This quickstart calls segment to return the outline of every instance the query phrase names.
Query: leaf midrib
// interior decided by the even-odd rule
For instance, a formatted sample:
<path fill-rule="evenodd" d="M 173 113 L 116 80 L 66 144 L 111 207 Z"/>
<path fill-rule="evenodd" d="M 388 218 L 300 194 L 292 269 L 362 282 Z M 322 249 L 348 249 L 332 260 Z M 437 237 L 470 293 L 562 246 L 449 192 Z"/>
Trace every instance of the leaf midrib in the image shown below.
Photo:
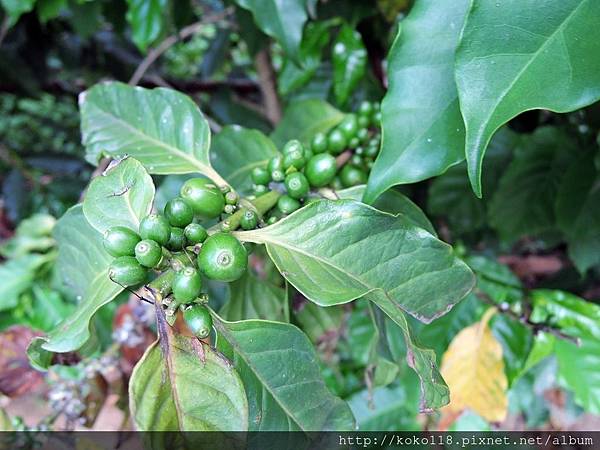
<path fill-rule="evenodd" d="M 224 324 L 219 321 L 216 324 L 228 341 L 236 351 L 236 352 L 244 361 L 252 371 L 253 373 L 261 383 L 264 389 L 268 391 L 271 396 L 284 412 L 288 418 L 292 419 L 295 424 L 303 431 L 309 431 L 304 428 L 296 417 L 279 399 L 273 392 L 271 387 L 257 371 L 254 365 L 250 361 L 242 350 L 233 334 Z"/>
<path fill-rule="evenodd" d="M 132 133 L 140 137 L 140 139 L 149 141 L 151 143 L 166 150 L 187 161 L 193 166 L 199 169 L 203 173 L 210 172 L 209 166 L 180 149 L 157 139 L 143 132 L 117 116 L 100 108 L 99 106 L 95 106 L 99 113 L 107 117 L 112 121 L 127 129 L 132 131 Z"/>

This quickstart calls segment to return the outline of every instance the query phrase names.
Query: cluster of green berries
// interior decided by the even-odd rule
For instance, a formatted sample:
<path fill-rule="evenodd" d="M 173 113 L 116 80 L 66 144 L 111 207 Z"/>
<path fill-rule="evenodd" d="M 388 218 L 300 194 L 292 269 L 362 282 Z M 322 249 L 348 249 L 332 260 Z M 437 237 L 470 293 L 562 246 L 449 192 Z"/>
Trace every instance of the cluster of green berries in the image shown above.
<path fill-rule="evenodd" d="M 177 269 L 170 287 L 170 296 L 162 303 L 170 306 L 173 312 L 182 306 L 184 318 L 194 333 L 201 338 L 208 337 L 212 324 L 210 313 L 201 303 L 205 302 L 202 292 L 202 275 L 213 280 L 231 282 L 240 278 L 247 271 L 248 257 L 246 249 L 231 233 L 220 231 L 210 235 L 205 227 L 197 222 L 213 219 L 237 209 L 237 195 L 232 191 L 224 191 L 205 178 L 193 178 L 184 183 L 178 196 L 168 201 L 162 214 L 150 214 L 142 219 L 137 231 L 121 226 L 110 227 L 104 235 L 104 249 L 115 258 L 109 268 L 109 276 L 112 281 L 126 287 L 139 285 L 146 281 L 149 270 L 153 269 L 158 272 Z M 178 264 L 171 264 L 176 260 Z"/>
<path fill-rule="evenodd" d="M 281 153 L 271 158 L 266 166 L 253 169 L 251 176 L 254 185 L 253 189 L 256 196 L 260 196 L 279 185 L 285 189 L 285 194 L 280 197 L 276 207 L 271 213 L 266 223 L 273 223 L 280 217 L 291 213 L 300 208 L 302 204 L 312 200 L 311 190 L 327 187 L 337 190 L 366 183 L 368 176 L 379 150 L 381 113 L 377 103 L 364 101 L 359 106 L 356 112 L 347 114 L 339 124 L 327 133 L 316 133 L 307 148 L 297 140 L 288 141 L 284 146 Z"/>

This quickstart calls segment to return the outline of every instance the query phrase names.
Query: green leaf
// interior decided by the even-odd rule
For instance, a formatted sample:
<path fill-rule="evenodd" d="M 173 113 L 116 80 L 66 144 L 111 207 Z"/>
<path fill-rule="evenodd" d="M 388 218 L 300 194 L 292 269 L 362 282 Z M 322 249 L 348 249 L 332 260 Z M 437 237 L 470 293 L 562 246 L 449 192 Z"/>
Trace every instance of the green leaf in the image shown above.
<path fill-rule="evenodd" d="M 53 259 L 54 255 L 27 254 L 14 259 L 11 259 L 0 265 L 0 278 L 2 281 L 0 284 L 0 311 L 11 309 L 17 306 L 19 302 L 19 296 L 31 287 L 35 280 L 38 269 L 45 263 Z"/>
<path fill-rule="evenodd" d="M 138 87 L 133 87 L 117 82 L 110 82 L 97 85 L 80 95 L 82 142 L 92 154 L 104 153 L 114 157 L 121 157 L 127 154 L 139 160 L 151 174 L 178 174 L 198 172 L 210 178 L 219 185 L 226 184 L 211 166 L 209 161 L 210 133 L 208 123 L 196 105 L 190 98 L 171 89 L 159 88 L 150 90 Z"/>
<path fill-rule="evenodd" d="M 301 66 L 297 65 L 293 60 L 288 58 L 284 61 L 283 66 L 278 75 L 278 81 L 277 86 L 282 96 L 287 96 L 302 87 L 312 79 L 321 63 L 322 52 L 325 46 L 329 43 L 330 37 L 329 28 L 338 22 L 334 19 L 333 20 L 313 22 L 308 23 L 304 31 L 303 38 L 300 49 L 302 64 Z"/>
<path fill-rule="evenodd" d="M 344 323 L 344 312 L 343 307 L 335 306 L 325 308 L 317 305 L 311 302 L 306 301 L 293 313 L 303 331 L 307 334 L 313 343 L 317 344 L 323 340 L 327 335 L 336 334 L 341 334 Z"/>
<path fill-rule="evenodd" d="M 419 428 L 414 412 L 417 407 L 418 400 L 416 394 L 416 382 L 409 385 L 404 383 L 400 386 L 375 388 L 371 393 L 366 389 L 353 395 L 349 400 L 349 404 L 356 418 L 359 431 L 384 431 L 415 430 Z M 402 381 L 414 381 L 411 379 Z"/>
<path fill-rule="evenodd" d="M 373 206 L 373 207 L 382 211 L 390 213 L 394 215 L 401 215 L 412 222 L 416 226 L 420 227 L 424 229 L 435 236 L 436 232 L 428 218 L 419 207 L 403 194 L 394 190 L 388 190 L 378 197 Z M 344 189 L 336 192 L 339 198 L 361 201 L 366 188 L 365 184 Z"/>
<path fill-rule="evenodd" d="M 488 203 L 477 198 L 472 191 L 467 174 L 466 161 L 451 167 L 443 174 L 432 181 L 428 193 L 427 207 L 429 213 L 436 216 L 445 216 L 452 233 L 463 234 L 478 231 L 487 226 L 487 209 Z M 519 141 L 519 136 L 508 128 L 504 127 L 495 134 L 490 143 L 484 163 L 483 180 L 483 186 L 486 192 L 495 192 L 500 177 L 509 163 L 514 149 Z"/>
<path fill-rule="evenodd" d="M 419 408 L 420 412 L 431 412 L 449 403 L 450 399 L 450 393 L 448 388 L 438 369 L 435 352 L 431 349 L 423 348 L 415 343 L 415 339 L 408 323 L 405 315 L 397 306 L 394 302 L 384 295 L 371 294 L 366 297 L 377 305 L 400 329 L 404 338 L 406 347 L 406 359 L 407 363 L 415 372 L 419 378 L 420 382 L 420 390 L 421 394 Z"/>
<path fill-rule="evenodd" d="M 600 378 L 598 375 L 598 367 L 600 367 L 600 341 L 596 338 L 586 338 L 581 340 L 581 345 L 579 346 L 565 340 L 557 339 L 555 343 L 555 350 L 559 368 L 558 372 L 563 385 L 575 393 L 575 402 L 585 409 L 584 410 L 592 414 L 600 414 Z"/>
<path fill-rule="evenodd" d="M 521 300 L 523 296 L 521 283 L 517 276 L 510 270 L 508 266 L 501 264 L 494 260 L 480 255 L 470 255 L 465 260 L 466 262 L 476 274 L 478 288 L 487 294 L 494 302 L 498 304 L 506 302 L 511 303 Z"/>
<path fill-rule="evenodd" d="M 344 114 L 323 100 L 313 99 L 295 101 L 288 106 L 281 121 L 271 135 L 271 139 L 279 149 L 288 141 L 294 139 L 298 139 L 305 145 L 309 145 L 311 140 L 314 135 L 320 132 L 326 132 L 343 120 Z"/>
<path fill-rule="evenodd" d="M 33 328 L 47 331 L 51 329 L 68 316 L 73 311 L 74 307 L 71 303 L 67 303 L 62 297 L 58 291 L 39 285 L 34 285 L 32 289 L 35 303 L 31 315 L 30 322 Z"/>
<path fill-rule="evenodd" d="M 163 315 L 162 322 L 159 318 L 160 341 L 153 343 L 136 366 L 131 377 L 129 394 L 131 413 L 136 429 L 140 431 L 246 431 L 248 427 L 248 406 L 243 385 L 237 373 L 225 358 L 209 346 L 196 339 L 176 334 L 166 323 Z"/>
<path fill-rule="evenodd" d="M 502 346 L 505 373 L 510 387 L 517 378 L 522 374 L 528 359 L 529 354 L 533 346 L 533 336 L 530 329 L 513 319 L 501 314 L 496 314 L 493 319 L 491 326 L 492 332 L 495 337 Z"/>
<path fill-rule="evenodd" d="M 260 131 L 234 125 L 225 127 L 214 137 L 211 148 L 211 159 L 215 168 L 229 183 L 235 189 L 242 192 L 249 191 L 253 183 L 250 177 L 252 170 L 256 167 L 264 167 L 270 158 L 277 154 L 277 149 L 271 140 Z"/>
<path fill-rule="evenodd" d="M 558 328 L 568 335 L 583 338 L 600 339 L 600 307 L 596 304 L 586 301 L 572 294 L 557 290 L 544 290 L 540 289 L 531 291 L 531 301 L 534 308 L 530 318 L 536 322 L 542 322 Z"/>
<path fill-rule="evenodd" d="M 36 5 L 36 10 L 39 18 L 42 23 L 45 23 L 49 20 L 54 18 L 58 16 L 63 8 L 67 5 L 67 0 L 37 0 Z"/>
<path fill-rule="evenodd" d="M 307 19 L 306 0 L 288 0 L 285 2 L 274 0 L 234 0 L 238 5 L 248 10 L 253 14 L 254 20 L 259 28 L 266 34 L 274 38 L 282 47 L 287 55 L 296 61 L 300 62 L 300 46 L 302 38 L 302 30 Z"/>
<path fill-rule="evenodd" d="M 55 245 L 55 241 L 50 236 L 56 221 L 54 217 L 47 214 L 37 213 L 20 222 L 13 237 L 0 245 L 0 254 L 6 258 L 17 258 L 32 252 L 45 252 Z"/>
<path fill-rule="evenodd" d="M 381 150 L 370 175 L 368 187 L 364 200 L 370 204 L 383 192 L 393 185 L 416 182 L 439 174 L 464 159 L 464 127 L 458 104 L 458 96 L 454 79 L 454 57 L 459 35 L 469 4 L 469 0 L 419 0 L 401 23 L 399 32 L 388 56 L 388 92 L 382 101 L 382 122 L 383 138 Z"/>
<path fill-rule="evenodd" d="M 108 268 L 113 259 L 103 249 L 102 236 L 93 228 L 89 225 L 84 216 L 81 205 L 76 205 L 70 209 L 58 222 L 53 232 L 59 248 L 59 253 L 56 270 L 60 275 L 65 286 L 76 297 L 79 302 L 74 312 L 44 338 L 46 342 L 42 345 L 43 349 L 54 352 L 67 352 L 76 350 L 85 344 L 90 336 L 90 322 L 100 308 L 115 298 L 123 289 L 108 278 Z"/>
<path fill-rule="evenodd" d="M 333 46 L 332 52 L 333 74 L 333 89 L 336 101 L 338 105 L 344 105 L 365 74 L 367 63 L 367 53 L 360 34 L 348 25 L 344 25 L 340 30 Z"/>
<path fill-rule="evenodd" d="M 5 11 L 9 18 L 9 22 L 8 23 L 9 27 L 14 25 L 18 20 L 22 14 L 32 11 L 37 0 L 1 0 L 0 2 Z"/>
<path fill-rule="evenodd" d="M 426 323 L 445 313 L 472 289 L 474 282 L 473 275 L 467 266 L 453 255 L 452 248 L 405 218 L 381 212 L 364 204 L 349 200 L 330 201 L 324 200 L 306 206 L 272 226 L 257 230 L 236 233 L 240 239 L 266 245 L 267 250 L 282 275 L 307 298 L 322 306 L 346 303 L 369 294 L 377 294 L 388 299 L 393 304 Z"/>
<path fill-rule="evenodd" d="M 83 204 L 83 212 L 89 224 L 102 234 L 112 226 L 125 226 L 137 232 L 140 220 L 151 212 L 155 190 L 152 178 L 138 161 L 132 158 L 126 158 L 108 169 L 100 176 L 93 179 L 88 188 Z"/>
<path fill-rule="evenodd" d="M 456 55 L 456 80 L 459 92 L 460 106 L 466 125 L 466 153 L 472 187 L 476 194 L 481 197 L 481 169 L 485 151 L 491 137 L 498 128 L 523 111 L 542 108 L 558 112 L 571 111 L 593 103 L 600 98 L 600 3 L 596 0 L 546 0 L 542 6 L 538 0 L 498 0 L 494 1 L 474 0 L 467 18 Z"/>
<path fill-rule="evenodd" d="M 44 338 L 40 337 L 34 337 L 30 343 L 27 348 L 27 353 L 31 366 L 35 369 L 41 371 L 47 371 L 50 366 L 52 362 L 53 356 L 52 352 L 44 350 L 43 346 L 45 342 Z"/>
<path fill-rule="evenodd" d="M 588 152 L 571 164 L 561 180 L 556 199 L 556 212 L 557 224 L 566 236 L 569 255 L 581 273 L 585 273 L 590 267 L 600 264 L 600 217 L 600 174 L 594 164 L 594 156 L 593 152 Z"/>
<path fill-rule="evenodd" d="M 219 342 L 226 354 L 230 355 L 244 382 L 249 402 L 250 431 L 296 430 L 309 431 L 334 430 L 348 430 L 353 428 L 354 420 L 351 412 L 346 403 L 331 394 L 322 379 L 316 354 L 306 335 L 293 325 L 259 320 L 249 320 L 238 322 L 225 322 L 216 317 L 215 323 L 219 336 Z"/>
<path fill-rule="evenodd" d="M 234 321 L 249 319 L 260 319 L 284 322 L 288 321 L 286 317 L 286 300 L 285 290 L 260 279 L 253 275 L 248 273 L 241 278 L 230 285 L 230 296 L 227 302 L 221 309 L 219 313 L 225 320 Z"/>
<path fill-rule="evenodd" d="M 554 204 L 560 178 L 565 171 L 571 156 L 575 152 L 574 141 L 558 128 L 544 127 L 536 130 L 532 135 L 523 137 L 515 152 L 514 158 L 501 178 L 490 204 L 489 219 L 490 224 L 499 234 L 502 239 L 508 242 L 512 242 L 524 235 L 534 235 L 555 230 Z"/>
<path fill-rule="evenodd" d="M 126 17 L 132 29 L 132 39 L 139 49 L 143 52 L 160 36 L 165 28 L 165 20 L 168 16 L 167 8 L 168 0 L 127 0 L 128 7 Z"/>

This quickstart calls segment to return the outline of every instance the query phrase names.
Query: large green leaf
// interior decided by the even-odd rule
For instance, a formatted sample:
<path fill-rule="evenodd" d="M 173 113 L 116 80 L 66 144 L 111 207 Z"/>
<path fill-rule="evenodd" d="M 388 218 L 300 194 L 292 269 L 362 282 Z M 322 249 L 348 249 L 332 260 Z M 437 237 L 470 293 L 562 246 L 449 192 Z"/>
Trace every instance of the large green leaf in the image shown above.
<path fill-rule="evenodd" d="M 249 403 L 250 431 L 298 430 L 309 431 L 334 430 L 348 430 L 353 428 L 353 416 L 347 404 L 329 392 L 321 376 L 316 354 L 306 335 L 293 325 L 259 320 L 249 320 L 238 322 L 226 322 L 216 318 L 215 323 L 219 336 L 219 343 L 227 355 L 231 357 L 244 382 Z"/>
<path fill-rule="evenodd" d="M 523 111 L 539 108 L 560 112 L 571 111 L 592 103 L 600 98 L 600 3 L 596 0 L 474 0 L 467 18 L 456 55 L 456 80 L 459 92 L 460 106 L 466 125 L 466 153 L 471 183 L 476 194 L 482 196 L 481 169 L 485 151 L 491 137 L 498 128 Z"/>
<path fill-rule="evenodd" d="M 333 74 L 333 91 L 338 105 L 344 105 L 363 77 L 365 73 L 367 64 L 367 52 L 363 43 L 360 33 L 353 28 L 346 24 L 340 30 L 333 46 L 332 52 Z"/>
<path fill-rule="evenodd" d="M 43 338 L 46 342 L 41 346 L 46 350 L 56 352 L 67 352 L 76 350 L 85 344 L 90 336 L 90 321 L 100 308 L 115 298 L 122 290 L 120 286 L 112 282 L 108 277 L 108 267 L 113 259 L 105 251 L 102 244 L 102 236 L 93 228 L 89 225 L 84 216 L 81 205 L 75 205 L 58 222 L 54 230 L 54 235 L 59 247 L 59 253 L 56 269 L 64 284 L 65 288 L 75 296 L 79 302 L 74 312 Z"/>
<path fill-rule="evenodd" d="M 460 32 L 469 5 L 469 0 L 418 0 L 406 19 L 402 21 L 399 32 L 388 57 L 388 69 L 389 89 L 382 103 L 382 120 L 383 138 L 381 152 L 373 167 L 364 201 L 370 203 L 392 185 L 416 182 L 442 173 L 449 167 L 464 159 L 464 127 L 458 104 L 458 96 L 454 79 L 454 56 Z"/>
<path fill-rule="evenodd" d="M 307 11 L 306 0 L 288 0 L 284 2 L 276 0 L 234 0 L 238 5 L 252 12 L 255 21 L 259 28 L 266 34 L 276 39 L 282 47 L 287 55 L 299 62 L 300 58 L 299 50 L 302 37 L 302 31 L 307 18 Z"/>
<path fill-rule="evenodd" d="M 271 135 L 272 140 L 279 149 L 288 141 L 294 139 L 298 139 L 305 145 L 309 145 L 311 140 L 314 135 L 320 132 L 326 132 L 340 122 L 343 118 L 344 114 L 323 100 L 313 99 L 301 100 L 291 103 L 285 111 L 283 118 Z"/>
<path fill-rule="evenodd" d="M 168 325 L 162 311 L 157 308 L 157 320 L 159 332 L 159 340 L 151 345 L 135 368 L 131 378 L 129 392 L 131 413 L 136 428 L 141 431 L 246 431 L 248 427 L 248 406 L 243 385 L 238 375 L 229 362 L 224 357 L 207 345 L 196 339 L 177 334 Z"/>
<path fill-rule="evenodd" d="M 307 298 L 323 306 L 346 303 L 369 294 L 377 294 L 377 298 L 386 298 L 396 306 L 426 323 L 445 313 L 469 292 L 474 283 L 473 274 L 467 266 L 453 255 L 452 248 L 404 217 L 381 212 L 369 206 L 350 200 L 328 201 L 324 200 L 308 205 L 272 226 L 257 230 L 236 233 L 240 239 L 266 245 L 268 253 L 283 276 Z"/>
<path fill-rule="evenodd" d="M 554 205 L 560 179 L 569 163 L 572 154 L 575 150 L 575 143 L 563 132 L 557 128 L 543 127 L 536 130 L 532 135 L 522 138 L 515 152 L 515 156 L 501 178 L 490 205 L 489 214 L 490 225 L 497 230 L 502 239 L 511 242 L 525 235 L 532 235 L 555 230 L 555 220 Z"/>
<path fill-rule="evenodd" d="M 137 232 L 141 219 L 150 213 L 155 191 L 152 179 L 140 162 L 132 158 L 126 158 L 108 169 L 100 176 L 93 179 L 88 188 L 83 205 L 83 212 L 89 224 L 101 233 L 114 226 L 125 226 Z"/>
<path fill-rule="evenodd" d="M 580 272 L 584 273 L 591 267 L 600 263 L 600 207 L 600 174 L 594 164 L 594 156 L 592 152 L 588 152 L 580 158 L 572 163 L 561 180 L 556 199 L 556 217 L 558 226 L 567 237 L 569 255 L 576 265 Z"/>
<path fill-rule="evenodd" d="M 117 82 L 110 82 L 97 85 L 80 95 L 82 141 L 91 154 L 107 154 L 114 157 L 129 155 L 139 160 L 151 174 L 177 174 L 198 172 L 207 176 L 220 185 L 226 184 L 211 166 L 209 161 L 210 133 L 208 123 L 196 105 L 190 98 L 171 89 L 159 88 L 150 90 L 138 87 L 133 87 Z"/>
<path fill-rule="evenodd" d="M 261 319 L 279 321 L 284 322 L 289 320 L 286 316 L 286 294 L 284 289 L 273 285 L 266 281 L 261 280 L 252 274 L 248 273 L 240 279 L 230 284 L 230 296 L 227 302 L 222 308 L 219 313 L 224 319 L 231 321 L 235 321 L 247 319 Z"/>
<path fill-rule="evenodd" d="M 378 197 L 373 205 L 376 209 L 396 215 L 401 215 L 412 222 L 417 226 L 423 228 L 432 234 L 436 235 L 435 229 L 427 217 L 419 207 L 403 194 L 394 190 L 388 190 Z M 344 189 L 336 192 L 339 198 L 361 201 L 366 188 L 365 184 Z"/>
<path fill-rule="evenodd" d="M 555 351 L 558 362 L 559 370 L 559 376 L 563 384 L 575 393 L 575 402 L 583 407 L 585 411 L 594 414 L 600 414 L 600 373 L 597 368 L 600 367 L 600 341 L 596 338 L 586 338 L 581 340 L 580 347 L 574 344 L 565 340 L 557 339 L 555 343 Z"/>
<path fill-rule="evenodd" d="M 159 37 L 165 28 L 165 21 L 168 16 L 167 10 L 168 0 L 127 0 L 128 9 L 126 17 L 132 29 L 132 39 L 142 52 Z"/>
<path fill-rule="evenodd" d="M 215 135 L 211 147 L 211 159 L 215 168 L 229 183 L 235 189 L 242 192 L 250 190 L 253 184 L 250 176 L 253 169 L 257 167 L 264 167 L 270 158 L 278 153 L 277 149 L 271 140 L 260 131 L 234 125 L 225 127 L 222 131 Z"/>
<path fill-rule="evenodd" d="M 315 345 L 324 340 L 328 336 L 341 334 L 344 323 L 344 310 L 342 306 L 334 306 L 325 308 L 317 305 L 311 302 L 305 301 L 299 307 L 294 309 L 294 315 L 299 325 Z"/>

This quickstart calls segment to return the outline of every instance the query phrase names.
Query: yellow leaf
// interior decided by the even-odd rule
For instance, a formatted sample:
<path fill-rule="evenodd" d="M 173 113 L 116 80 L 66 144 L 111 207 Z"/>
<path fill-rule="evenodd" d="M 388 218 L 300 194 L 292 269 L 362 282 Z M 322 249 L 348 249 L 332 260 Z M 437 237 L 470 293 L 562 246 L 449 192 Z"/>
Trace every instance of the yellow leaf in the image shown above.
<path fill-rule="evenodd" d="M 503 420 L 506 416 L 508 404 L 507 393 L 508 382 L 504 370 L 501 344 L 496 340 L 488 326 L 489 321 L 497 310 L 491 307 L 482 317 L 481 321 L 462 330 L 459 334 L 455 336 L 442 358 L 441 373 L 450 389 L 450 403 L 445 409 L 451 412 L 460 412 L 469 408 L 490 422 L 498 422 Z"/>

